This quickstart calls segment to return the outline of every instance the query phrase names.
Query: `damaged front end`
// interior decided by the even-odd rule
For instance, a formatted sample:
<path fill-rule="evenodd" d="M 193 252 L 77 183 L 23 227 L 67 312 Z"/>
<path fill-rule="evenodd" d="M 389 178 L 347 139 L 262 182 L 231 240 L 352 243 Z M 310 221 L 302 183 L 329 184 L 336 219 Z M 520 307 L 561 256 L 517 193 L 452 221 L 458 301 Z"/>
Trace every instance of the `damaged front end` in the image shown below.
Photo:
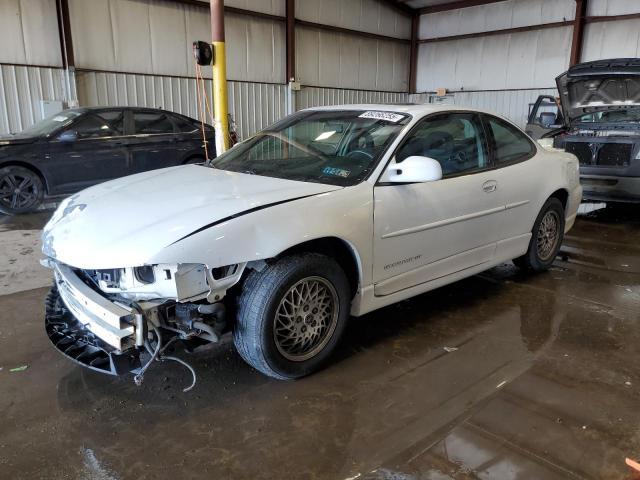
<path fill-rule="evenodd" d="M 240 280 L 246 264 L 239 264 L 213 269 L 196 264 L 151 265 L 132 268 L 93 270 L 76 269 L 48 258 L 43 263 L 54 270 L 55 283 L 46 299 L 45 323 L 47 334 L 54 346 L 70 359 L 83 366 L 102 373 L 120 375 L 130 372 L 136 375 L 136 383 L 140 383 L 147 368 L 156 360 L 174 360 L 187 366 L 195 377 L 193 370 L 181 360 L 165 355 L 167 348 L 178 341 L 188 349 L 218 341 L 225 328 L 225 307 L 223 302 L 228 290 Z"/>

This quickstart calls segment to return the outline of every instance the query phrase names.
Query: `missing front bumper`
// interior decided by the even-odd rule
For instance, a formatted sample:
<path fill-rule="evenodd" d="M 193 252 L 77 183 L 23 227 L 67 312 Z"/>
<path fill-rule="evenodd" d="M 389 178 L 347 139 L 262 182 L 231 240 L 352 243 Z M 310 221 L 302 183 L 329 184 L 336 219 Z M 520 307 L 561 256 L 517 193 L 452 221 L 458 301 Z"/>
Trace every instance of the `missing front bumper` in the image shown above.
<path fill-rule="evenodd" d="M 68 358 L 80 365 L 101 373 L 113 375 L 120 375 L 136 371 L 142 366 L 138 350 L 134 347 L 124 351 L 118 350 L 101 339 L 86 326 L 81 323 L 70 311 L 63 302 L 57 288 L 54 285 L 48 295 L 45 304 L 45 326 L 48 337 L 56 348 Z"/>

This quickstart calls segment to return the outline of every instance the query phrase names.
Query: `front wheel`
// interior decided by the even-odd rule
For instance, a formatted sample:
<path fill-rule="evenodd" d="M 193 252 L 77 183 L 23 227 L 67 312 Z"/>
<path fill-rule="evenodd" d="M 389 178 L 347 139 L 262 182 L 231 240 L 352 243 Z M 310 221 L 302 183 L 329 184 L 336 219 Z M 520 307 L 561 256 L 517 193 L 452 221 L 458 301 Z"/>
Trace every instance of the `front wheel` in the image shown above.
<path fill-rule="evenodd" d="M 0 212 L 10 215 L 22 214 L 31 212 L 35 210 L 41 205 L 44 194 L 43 184 L 39 176 L 34 172 L 24 167 L 16 166 L 9 166 L 0 169 Z"/>
<path fill-rule="evenodd" d="M 522 256 L 513 260 L 514 264 L 523 269 L 538 272 L 547 270 L 553 263 L 563 241 L 565 221 L 564 209 L 561 202 L 557 198 L 552 197 L 545 203 L 538 216 L 534 224 L 532 231 L 532 235 L 527 252 Z"/>
<path fill-rule="evenodd" d="M 346 276 L 334 259 L 318 254 L 309 253 L 285 257 L 259 271 L 252 271 L 245 281 L 239 300 L 238 316 L 233 335 L 236 348 L 245 361 L 264 374 L 279 379 L 294 379 L 307 375 L 320 368 L 338 344 L 349 315 L 350 289 Z"/>

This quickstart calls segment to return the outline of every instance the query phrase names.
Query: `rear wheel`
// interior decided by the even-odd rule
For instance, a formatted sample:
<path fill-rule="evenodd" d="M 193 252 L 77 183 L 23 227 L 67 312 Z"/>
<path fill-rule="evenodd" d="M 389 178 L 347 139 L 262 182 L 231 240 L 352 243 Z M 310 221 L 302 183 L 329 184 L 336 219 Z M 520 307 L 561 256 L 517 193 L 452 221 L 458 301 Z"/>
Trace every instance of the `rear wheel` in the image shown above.
<path fill-rule="evenodd" d="M 335 260 L 319 254 L 301 254 L 284 258 L 266 267 L 261 272 L 253 271 L 246 280 L 239 301 L 238 317 L 234 332 L 234 342 L 238 351 L 245 361 L 264 374 L 280 379 L 294 379 L 307 375 L 320 368 L 335 348 L 342 334 L 349 314 L 350 298 L 350 287 L 345 274 Z"/>
<path fill-rule="evenodd" d="M 565 220 L 564 209 L 561 202 L 557 198 L 551 197 L 545 204 L 539 214 L 532 230 L 532 235 L 528 249 L 525 255 L 513 260 L 514 264 L 523 269 L 538 272 L 546 270 L 552 265 L 563 241 Z"/>
<path fill-rule="evenodd" d="M 36 173 L 24 167 L 16 166 L 9 166 L 0 169 L 0 212 L 10 215 L 22 214 L 34 211 L 41 205 L 44 195 L 44 191 L 42 181 Z"/>

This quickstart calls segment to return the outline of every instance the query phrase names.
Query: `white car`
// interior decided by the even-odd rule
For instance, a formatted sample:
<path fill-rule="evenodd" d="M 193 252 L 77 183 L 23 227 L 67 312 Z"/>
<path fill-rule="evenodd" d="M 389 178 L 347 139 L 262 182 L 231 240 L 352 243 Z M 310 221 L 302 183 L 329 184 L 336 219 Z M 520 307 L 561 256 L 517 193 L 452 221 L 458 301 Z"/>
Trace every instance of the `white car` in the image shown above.
<path fill-rule="evenodd" d="M 77 362 L 99 371 L 116 374 L 132 371 L 140 378 L 152 361 L 164 359 L 167 344 L 179 341 L 190 347 L 217 341 L 222 333 L 231 330 L 239 355 L 264 374 L 281 379 L 299 378 L 319 368 L 337 345 L 350 315 L 357 316 L 478 273 L 509 260 L 524 268 L 541 272 L 552 264 L 565 234 L 573 225 L 581 197 L 577 159 L 571 154 L 546 150 L 505 119 L 482 111 L 426 105 L 352 105 L 306 109 L 286 118 L 235 147 L 208 164 L 182 166 L 147 172 L 107 182 L 76 194 L 62 203 L 43 231 L 44 264 L 55 270 L 55 285 L 47 299 L 46 329 L 55 346 Z"/>

